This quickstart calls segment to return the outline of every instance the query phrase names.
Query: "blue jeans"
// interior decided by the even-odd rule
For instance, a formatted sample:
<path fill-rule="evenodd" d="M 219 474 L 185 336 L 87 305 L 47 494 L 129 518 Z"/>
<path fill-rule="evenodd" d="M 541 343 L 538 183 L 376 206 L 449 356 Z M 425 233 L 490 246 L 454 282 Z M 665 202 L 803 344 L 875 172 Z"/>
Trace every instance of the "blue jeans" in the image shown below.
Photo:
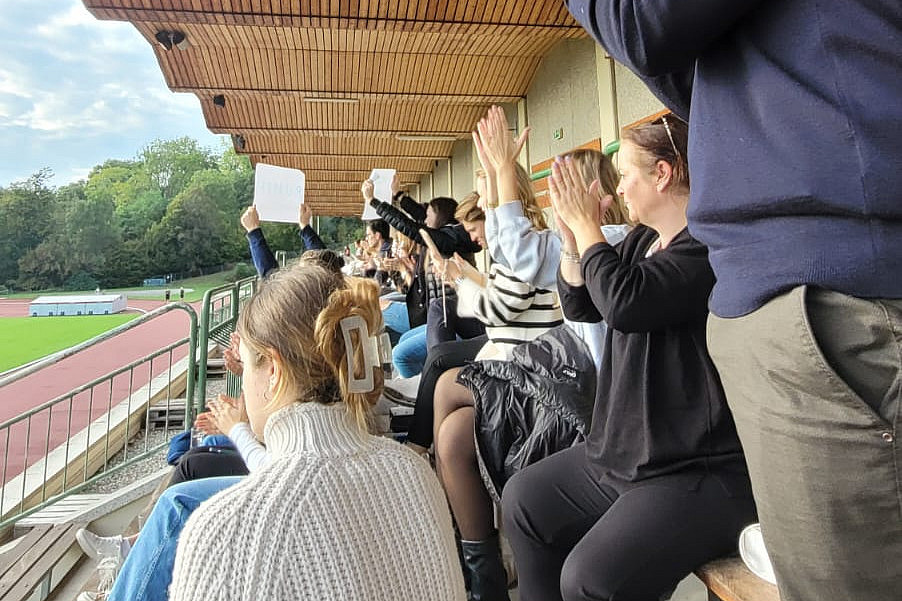
<path fill-rule="evenodd" d="M 417 375 L 422 371 L 427 354 L 426 333 L 426 326 L 425 324 L 409 330 L 402 335 L 398 343 L 392 350 L 392 360 L 398 371 L 400 377 L 407 378 Z"/>
<path fill-rule="evenodd" d="M 405 334 L 410 328 L 407 305 L 403 302 L 393 301 L 382 311 L 383 315 L 383 319 L 385 327 L 399 334 Z"/>
<path fill-rule="evenodd" d="M 205 500 L 240 481 L 242 477 L 218 477 L 184 482 L 170 487 L 161 495 L 121 568 L 107 601 L 167 601 L 168 590 L 171 583 L 178 538 L 189 516 Z"/>

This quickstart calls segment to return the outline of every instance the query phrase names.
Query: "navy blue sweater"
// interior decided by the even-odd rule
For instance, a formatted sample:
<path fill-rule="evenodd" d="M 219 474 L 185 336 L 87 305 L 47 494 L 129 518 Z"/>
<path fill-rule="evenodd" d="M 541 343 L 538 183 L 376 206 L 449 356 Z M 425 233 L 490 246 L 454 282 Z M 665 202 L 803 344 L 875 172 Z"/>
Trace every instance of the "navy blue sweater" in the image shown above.
<path fill-rule="evenodd" d="M 246 234 L 252 259 L 259 276 L 263 277 L 268 274 L 271 270 L 278 268 L 278 264 L 260 228 L 256 228 Z M 318 250 L 325 249 L 325 245 L 317 233 L 308 225 L 299 230 L 299 234 L 304 244 L 306 250 Z"/>
<path fill-rule="evenodd" d="M 684 118 L 690 118 L 689 160 L 692 186 L 689 219 L 691 234 L 709 247 L 709 258 L 717 278 L 710 302 L 712 312 L 725 318 L 747 314 L 778 294 L 802 284 L 814 285 L 861 297 L 902 299 L 902 1 L 898 0 L 623 0 L 568 0 L 570 12 L 614 58 L 636 72 L 667 106 Z"/>

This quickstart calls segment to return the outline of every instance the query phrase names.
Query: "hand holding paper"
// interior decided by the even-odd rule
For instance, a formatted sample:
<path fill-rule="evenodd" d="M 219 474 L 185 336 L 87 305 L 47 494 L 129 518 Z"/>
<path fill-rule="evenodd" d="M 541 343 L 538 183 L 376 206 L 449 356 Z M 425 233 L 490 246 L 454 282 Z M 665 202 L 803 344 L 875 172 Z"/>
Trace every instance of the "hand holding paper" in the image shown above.
<path fill-rule="evenodd" d="M 298 215 L 298 206 L 304 202 L 305 178 L 303 171 L 270 165 L 258 163 L 255 170 L 254 202 L 261 221 L 295 223 Z"/>
<path fill-rule="evenodd" d="M 390 201 L 392 197 L 391 188 L 391 182 L 396 173 L 395 169 L 373 169 L 368 180 L 363 185 L 361 189 L 364 195 L 364 206 L 362 214 L 362 220 L 372 220 L 380 218 L 378 214 L 370 204 L 370 200 L 374 198 L 381 201 Z M 364 191 L 364 185 L 368 190 L 372 185 L 371 195 L 367 199 L 367 191 Z"/>

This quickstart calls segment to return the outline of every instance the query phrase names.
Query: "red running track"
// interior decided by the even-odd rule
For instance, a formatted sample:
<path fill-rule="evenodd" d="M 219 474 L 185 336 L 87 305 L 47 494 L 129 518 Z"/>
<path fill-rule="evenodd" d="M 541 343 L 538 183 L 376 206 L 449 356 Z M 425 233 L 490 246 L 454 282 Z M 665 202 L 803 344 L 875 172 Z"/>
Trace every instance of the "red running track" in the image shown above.
<path fill-rule="evenodd" d="M 0 389 L 0 423 L 6 421 L 95 379 L 188 336 L 189 320 L 185 312 L 177 310 L 159 317 Z M 59 405 L 52 411 L 42 411 L 31 418 L 30 437 L 27 422 L 22 422 L 10 429 L 9 434 L 0 432 L 0 482 L 5 483 L 23 471 L 24 465 L 32 465 L 44 456 L 48 448 L 53 449 L 67 439 L 69 432 L 75 433 L 109 410 L 110 404 L 115 405 L 129 396 L 129 390 L 136 391 L 148 382 L 149 365 L 135 369 L 133 379 L 126 373 L 116 377 L 111 384 L 106 383 L 95 388 L 93 397 L 86 391 Z M 0 316 L 27 316 L 28 300 L 0 300 Z M 158 375 L 170 367 L 169 353 L 153 361 L 153 376 Z M 161 306 L 164 302 L 129 299 L 129 306 L 149 310 Z M 172 351 L 171 364 L 175 363 L 187 354 L 187 344 Z M 68 425 L 71 404 L 71 427 Z"/>

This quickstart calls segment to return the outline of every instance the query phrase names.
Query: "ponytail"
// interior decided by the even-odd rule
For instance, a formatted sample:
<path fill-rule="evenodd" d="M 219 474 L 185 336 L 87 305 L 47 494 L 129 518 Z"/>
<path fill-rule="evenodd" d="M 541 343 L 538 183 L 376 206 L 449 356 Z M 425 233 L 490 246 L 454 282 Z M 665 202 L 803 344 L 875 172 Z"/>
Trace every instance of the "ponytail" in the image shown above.
<path fill-rule="evenodd" d="M 359 379 L 364 377 L 364 344 L 369 344 L 369 340 L 360 340 L 359 336 L 352 334 L 353 346 L 350 353 L 346 349 L 341 323 L 344 318 L 354 316 L 362 318 L 370 335 L 377 333 L 382 329 L 382 315 L 379 303 L 379 287 L 374 281 L 361 278 L 347 278 L 347 285 L 333 292 L 324 308 L 317 317 L 314 329 L 315 349 L 323 358 L 340 386 L 341 396 L 361 428 L 368 428 L 371 410 L 381 395 L 384 379 L 380 365 L 373 368 L 374 386 L 370 392 L 349 392 L 349 383 L 351 378 Z M 348 361 L 349 354 L 353 358 L 351 366 Z"/>

